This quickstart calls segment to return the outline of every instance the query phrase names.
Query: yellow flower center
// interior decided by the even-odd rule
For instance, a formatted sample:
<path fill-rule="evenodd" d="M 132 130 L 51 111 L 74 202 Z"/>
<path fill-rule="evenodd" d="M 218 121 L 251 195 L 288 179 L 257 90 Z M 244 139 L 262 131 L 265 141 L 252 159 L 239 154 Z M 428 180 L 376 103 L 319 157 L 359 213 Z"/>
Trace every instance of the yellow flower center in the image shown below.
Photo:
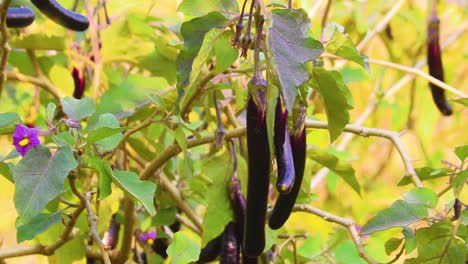
<path fill-rule="evenodd" d="M 30 142 L 29 138 L 25 137 L 27 138 L 22 139 L 19 143 L 20 146 L 23 147 L 27 146 Z"/>
<path fill-rule="evenodd" d="M 153 239 L 149 238 L 147 241 L 147 242 L 149 245 L 153 245 L 154 241 Z"/>

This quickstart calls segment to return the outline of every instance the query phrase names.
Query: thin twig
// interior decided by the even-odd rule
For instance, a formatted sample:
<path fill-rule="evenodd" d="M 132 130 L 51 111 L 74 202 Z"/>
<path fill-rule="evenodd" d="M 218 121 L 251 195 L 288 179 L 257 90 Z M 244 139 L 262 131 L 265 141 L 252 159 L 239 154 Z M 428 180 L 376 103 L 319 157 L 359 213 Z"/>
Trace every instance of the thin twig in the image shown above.
<path fill-rule="evenodd" d="M 222 119 L 220 108 L 218 104 L 217 96 L 216 95 L 216 91 L 213 91 L 213 101 L 216 113 L 217 126 L 216 133 L 217 133 L 216 148 L 219 149 L 221 148 L 224 140 L 225 132 L 226 131 L 223 124 Z"/>
<path fill-rule="evenodd" d="M 87 210 L 88 216 L 88 222 L 90 226 L 90 232 L 93 239 L 97 244 L 103 260 L 105 264 L 109 264 L 111 263 L 109 257 L 109 256 L 105 248 L 105 246 L 100 238 L 97 230 L 97 226 L 98 218 L 96 214 L 93 211 L 91 203 L 92 197 L 92 192 L 86 192 L 84 195 L 84 202 Z"/>
<path fill-rule="evenodd" d="M 113 262 L 118 263 L 124 263 L 129 258 L 131 250 L 134 230 L 135 226 L 136 219 L 135 212 L 135 204 L 129 197 L 125 196 L 122 201 L 124 205 L 124 230 L 123 234 L 122 243 L 118 252 L 113 257 Z"/>
<path fill-rule="evenodd" d="M 94 58 L 94 68 L 92 84 L 93 97 L 96 98 L 99 96 L 99 93 L 101 78 L 102 69 L 103 67 L 100 55 L 100 43 L 98 27 L 95 17 L 95 11 L 92 4 L 92 1 L 84 1 L 85 6 L 89 22 L 89 28 L 88 30 L 91 42 L 93 56 Z"/>
<path fill-rule="evenodd" d="M 60 100 L 63 96 L 63 94 L 48 80 L 44 78 L 39 77 L 35 77 L 23 74 L 18 72 L 12 71 L 7 71 L 5 72 L 7 80 L 26 82 L 40 87 L 50 94 L 58 100 Z"/>
<path fill-rule="evenodd" d="M 325 29 L 328 16 L 331 9 L 331 7 L 333 0 L 328 0 L 327 3 L 325 10 L 322 16 L 321 26 L 322 28 L 322 33 L 324 29 Z"/>

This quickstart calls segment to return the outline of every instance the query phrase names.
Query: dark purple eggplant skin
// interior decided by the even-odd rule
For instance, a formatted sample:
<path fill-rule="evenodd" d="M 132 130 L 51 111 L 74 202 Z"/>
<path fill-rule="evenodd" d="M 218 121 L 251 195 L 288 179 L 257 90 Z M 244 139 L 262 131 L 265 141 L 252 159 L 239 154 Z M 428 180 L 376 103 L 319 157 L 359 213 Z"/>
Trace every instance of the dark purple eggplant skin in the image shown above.
<path fill-rule="evenodd" d="M 167 255 L 166 251 L 169 245 L 169 243 L 168 239 L 164 238 L 157 238 L 153 243 L 151 246 L 152 251 L 159 255 L 164 259 L 165 259 L 168 257 L 168 253 Z"/>
<path fill-rule="evenodd" d="M 280 96 L 277 101 L 275 119 L 274 138 L 277 166 L 278 175 L 277 176 L 277 182 L 276 186 L 279 193 L 286 194 L 290 192 L 293 186 L 295 179 L 295 174 L 292 153 L 287 121 L 288 116 L 288 112 L 284 104 L 282 97 Z"/>
<path fill-rule="evenodd" d="M 302 181 L 304 174 L 306 155 L 306 144 L 305 121 L 305 106 L 303 109 L 299 110 L 301 113 L 296 121 L 290 136 L 292 153 L 294 162 L 295 176 L 296 178 L 292 190 L 287 194 L 280 194 L 274 206 L 268 222 L 269 227 L 274 230 L 281 228 L 287 220 L 291 213 L 300 190 Z"/>
<path fill-rule="evenodd" d="M 34 13 L 31 9 L 27 8 L 19 7 L 11 7 L 7 9 L 6 22 L 7 27 L 12 28 L 19 28 L 26 27 L 30 25 L 34 22 L 35 18 L 35 14 Z"/>
<path fill-rule="evenodd" d="M 113 214 L 110 220 L 109 227 L 107 231 L 104 234 L 103 242 L 106 247 L 110 249 L 115 249 L 116 246 L 118 241 L 119 234 L 120 228 L 120 224 L 117 222 L 115 213 Z"/>
<path fill-rule="evenodd" d="M 205 247 L 201 249 L 199 257 L 199 259 L 196 263 L 206 263 L 212 261 L 214 261 L 220 254 L 223 241 L 223 238 L 224 232 L 219 235 L 207 243 Z"/>
<path fill-rule="evenodd" d="M 229 186 L 229 193 L 231 206 L 234 212 L 234 219 L 236 223 L 236 230 L 239 241 L 243 241 L 243 237 L 244 225 L 246 205 L 246 200 L 242 192 L 240 180 L 238 177 L 232 177 Z"/>
<path fill-rule="evenodd" d="M 439 40 L 439 26 L 440 22 L 436 12 L 432 12 L 429 18 L 428 24 L 427 39 L 427 57 L 429 72 L 431 76 L 441 81 L 444 81 L 444 73 L 440 47 Z M 438 86 L 432 83 L 429 83 L 432 95 L 433 100 L 435 104 L 441 113 L 446 116 L 450 116 L 453 112 L 452 108 L 446 99 L 444 90 Z"/>
<path fill-rule="evenodd" d="M 74 90 L 73 97 L 77 99 L 81 99 L 83 97 L 85 88 L 85 81 L 84 72 L 80 76 L 80 74 L 79 70 L 75 67 L 73 67 L 72 71 L 72 75 L 74 82 Z"/>
<path fill-rule="evenodd" d="M 270 158 L 270 153 L 267 133 L 266 118 L 266 89 L 267 83 L 263 78 L 253 77 L 249 84 L 249 96 L 247 106 L 247 136 L 248 158 L 248 173 L 247 196 L 245 222 L 243 240 L 243 252 L 248 256 L 253 257 L 257 257 L 262 254 L 265 246 L 265 226 L 267 203 L 269 188 Z"/>
<path fill-rule="evenodd" d="M 55 0 L 31 0 L 32 3 L 45 15 L 50 19 L 56 23 L 62 26 L 71 30 L 78 31 L 83 31 L 87 30 L 89 26 L 89 22 L 88 18 L 78 13 L 72 11 L 65 8 L 61 5 Z"/>
<path fill-rule="evenodd" d="M 236 222 L 230 222 L 225 228 L 223 235 L 222 245 L 220 259 L 220 264 L 240 264 L 240 252 L 241 250 L 239 241 L 237 236 L 236 227 Z"/>

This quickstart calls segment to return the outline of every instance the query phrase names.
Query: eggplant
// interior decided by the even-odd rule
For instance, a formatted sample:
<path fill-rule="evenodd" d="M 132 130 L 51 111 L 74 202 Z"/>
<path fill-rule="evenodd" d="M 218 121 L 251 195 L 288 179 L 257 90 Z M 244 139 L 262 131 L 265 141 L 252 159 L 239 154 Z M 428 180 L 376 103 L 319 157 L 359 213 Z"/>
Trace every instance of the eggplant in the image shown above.
<path fill-rule="evenodd" d="M 247 118 L 246 122 L 247 130 L 248 162 L 248 173 L 247 196 L 244 232 L 243 235 L 243 250 L 244 254 L 250 257 L 257 257 L 263 252 L 265 245 L 265 226 L 267 203 L 267 199 L 269 191 L 270 155 L 266 121 L 266 92 L 267 82 L 260 76 L 256 74 L 249 82 L 249 96 L 247 106 Z"/>
<path fill-rule="evenodd" d="M 221 252 L 221 248 L 223 240 L 223 236 L 224 232 L 219 235 L 207 243 L 205 247 L 201 249 L 197 263 L 204 263 L 208 262 L 213 261 L 219 256 Z"/>
<path fill-rule="evenodd" d="M 85 88 L 85 79 L 84 74 L 80 74 L 80 71 L 75 67 L 73 67 L 72 72 L 72 77 L 74 81 L 74 90 L 73 97 L 77 99 L 81 99 L 83 96 Z"/>
<path fill-rule="evenodd" d="M 276 186 L 278 191 L 282 194 L 286 194 L 290 192 L 293 186 L 295 179 L 294 163 L 293 160 L 290 140 L 288 127 L 287 120 L 288 116 L 288 112 L 285 106 L 282 96 L 279 96 L 276 107 L 275 123 L 274 134 L 274 138 L 276 157 L 278 174 L 277 178 L 277 182 Z"/>
<path fill-rule="evenodd" d="M 240 263 L 240 246 L 238 238 L 236 232 L 236 222 L 230 222 L 225 228 L 223 233 L 222 246 L 220 260 L 220 264 L 236 264 Z"/>
<path fill-rule="evenodd" d="M 110 220 L 109 228 L 108 229 L 104 234 L 104 236 L 102 240 L 103 244 L 109 249 L 115 249 L 116 246 L 118 241 L 119 233 L 120 229 L 120 225 L 117 221 L 116 218 L 116 214 L 113 214 Z"/>
<path fill-rule="evenodd" d="M 292 153 L 294 164 L 295 176 L 296 178 L 292 190 L 286 194 L 280 194 L 275 204 L 269 219 L 268 224 L 271 229 L 278 229 L 284 225 L 291 213 L 300 190 L 305 168 L 306 152 L 306 143 L 305 122 L 306 110 L 305 106 L 300 106 L 295 109 L 294 118 L 295 122 L 290 137 Z"/>
<path fill-rule="evenodd" d="M 62 26 L 71 30 L 78 31 L 83 31 L 87 30 L 89 26 L 89 22 L 88 18 L 80 14 L 67 9 L 62 6 L 55 0 L 31 0 L 32 3 L 45 15 L 50 19 L 56 23 Z"/>
<path fill-rule="evenodd" d="M 441 55 L 441 51 L 439 43 L 439 29 L 440 21 L 437 15 L 436 9 L 434 7 L 429 18 L 427 32 L 427 57 L 429 72 L 431 76 L 443 82 L 444 80 L 444 73 L 442 60 Z M 442 114 L 446 116 L 450 116 L 453 112 L 452 108 L 446 99 L 444 90 L 438 86 L 432 83 L 429 83 L 433 100 L 436 106 Z"/>
<path fill-rule="evenodd" d="M 7 9 L 6 22 L 7 27 L 12 28 L 19 28 L 26 27 L 32 24 L 35 19 L 35 15 L 33 11 L 32 10 L 28 8 L 18 7 L 11 7 Z"/>

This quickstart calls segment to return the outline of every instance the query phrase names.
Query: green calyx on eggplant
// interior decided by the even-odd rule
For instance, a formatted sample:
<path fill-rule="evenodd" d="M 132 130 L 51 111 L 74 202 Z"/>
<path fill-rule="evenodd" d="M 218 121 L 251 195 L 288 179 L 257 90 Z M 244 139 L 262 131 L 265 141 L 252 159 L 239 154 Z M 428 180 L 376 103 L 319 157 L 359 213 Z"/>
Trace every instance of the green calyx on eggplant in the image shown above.
<path fill-rule="evenodd" d="M 289 217 L 291 213 L 300 190 L 305 168 L 306 154 L 306 137 L 305 128 L 306 106 L 300 105 L 295 107 L 293 114 L 293 119 L 294 121 L 292 130 L 290 136 L 290 140 L 295 172 L 295 180 L 291 191 L 286 194 L 280 194 L 274 206 L 268 222 L 269 227 L 274 230 L 282 227 Z"/>
<path fill-rule="evenodd" d="M 7 27 L 12 28 L 19 28 L 26 27 L 30 25 L 34 22 L 35 18 L 35 14 L 34 13 L 31 9 L 27 8 L 19 7 L 11 7 L 7 9 L 6 22 Z"/>
<path fill-rule="evenodd" d="M 243 243 L 243 252 L 250 257 L 257 257 L 263 252 L 265 245 L 265 226 L 267 203 L 269 188 L 270 160 L 270 153 L 267 133 L 266 116 L 266 104 L 267 90 L 266 92 L 267 83 L 264 79 L 256 74 L 249 82 L 249 95 L 247 105 L 247 117 L 246 117 L 248 157 L 248 175 L 247 194 L 246 211 L 244 224 Z"/>
<path fill-rule="evenodd" d="M 427 32 L 427 57 L 429 72 L 431 76 L 443 82 L 444 80 L 444 73 L 441 55 L 441 51 L 439 43 L 439 26 L 440 22 L 434 7 L 429 18 Z M 452 108 L 446 99 L 444 90 L 438 86 L 432 83 L 429 83 L 433 100 L 435 104 L 439 110 L 443 115 L 448 116 L 452 114 L 453 112 Z"/>
<path fill-rule="evenodd" d="M 62 26 L 71 30 L 78 31 L 83 31 L 87 30 L 89 26 L 89 22 L 88 18 L 80 14 L 67 9 L 62 6 L 55 0 L 31 0 L 32 3 L 45 15 L 50 19 L 56 23 Z"/>
<path fill-rule="evenodd" d="M 277 101 L 275 118 L 274 139 L 275 150 L 277 165 L 277 169 L 278 173 L 277 182 L 276 186 L 279 193 L 284 194 L 289 193 L 293 186 L 295 180 L 295 176 L 293 158 L 292 154 L 287 118 L 288 120 L 288 112 L 285 106 L 282 96 L 279 96 Z"/>

